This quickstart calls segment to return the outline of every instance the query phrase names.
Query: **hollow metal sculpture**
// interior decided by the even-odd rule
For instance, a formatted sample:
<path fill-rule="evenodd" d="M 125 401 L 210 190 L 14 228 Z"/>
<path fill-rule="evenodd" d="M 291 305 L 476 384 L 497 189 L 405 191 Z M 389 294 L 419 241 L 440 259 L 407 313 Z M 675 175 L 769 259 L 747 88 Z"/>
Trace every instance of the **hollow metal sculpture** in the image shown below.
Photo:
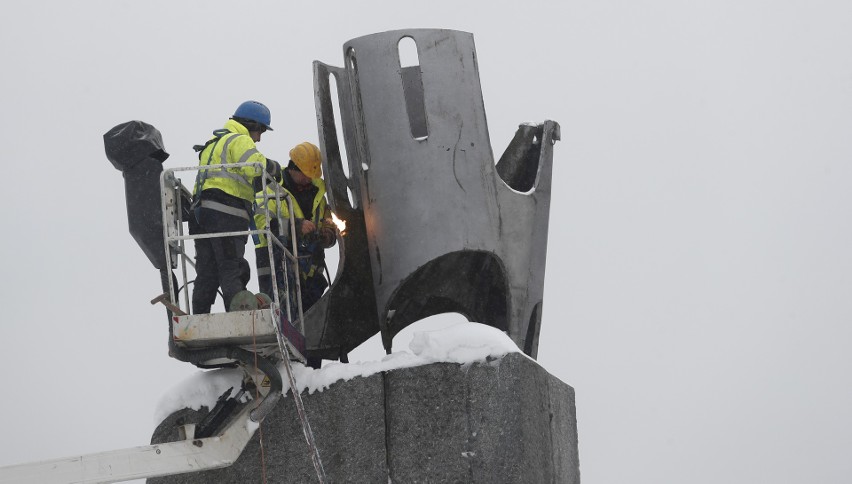
<path fill-rule="evenodd" d="M 503 156 L 495 165 L 488 132 L 472 34 L 447 30 L 405 30 L 380 33 L 351 40 L 344 45 L 345 68 L 313 63 L 318 127 L 331 208 L 347 222 L 348 230 L 340 246 L 341 260 L 331 290 L 305 316 L 307 353 L 336 360 L 380 330 L 385 348 L 390 352 L 392 337 L 408 324 L 438 313 L 457 312 L 472 320 L 506 331 L 526 354 L 536 357 L 541 318 L 551 184 L 553 146 L 560 137 L 558 122 L 521 125 Z M 415 43 L 419 63 L 409 66 L 400 65 L 399 42 Z M 334 110 L 334 95 L 340 112 Z"/>

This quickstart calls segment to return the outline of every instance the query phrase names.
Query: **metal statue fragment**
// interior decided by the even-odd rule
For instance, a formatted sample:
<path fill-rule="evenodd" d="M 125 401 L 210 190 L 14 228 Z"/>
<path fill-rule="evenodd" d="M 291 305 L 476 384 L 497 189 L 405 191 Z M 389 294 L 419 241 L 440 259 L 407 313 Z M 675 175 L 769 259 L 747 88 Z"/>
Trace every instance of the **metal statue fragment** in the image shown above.
<path fill-rule="evenodd" d="M 448 30 L 399 30 L 355 38 L 344 45 L 344 68 L 314 62 L 315 99 L 323 162 L 332 210 L 347 222 L 347 232 L 340 245 L 341 257 L 337 275 L 329 291 L 305 316 L 307 353 L 335 360 L 381 330 L 384 347 L 389 353 L 393 336 L 409 324 L 432 315 L 456 311 L 471 320 L 505 330 L 525 353 L 535 358 L 541 321 L 550 198 L 553 146 L 560 137 L 559 123 L 522 124 L 502 156 L 495 164 L 487 125 L 472 34 Z M 410 65 L 400 61 L 400 45 L 414 42 L 418 60 Z"/>

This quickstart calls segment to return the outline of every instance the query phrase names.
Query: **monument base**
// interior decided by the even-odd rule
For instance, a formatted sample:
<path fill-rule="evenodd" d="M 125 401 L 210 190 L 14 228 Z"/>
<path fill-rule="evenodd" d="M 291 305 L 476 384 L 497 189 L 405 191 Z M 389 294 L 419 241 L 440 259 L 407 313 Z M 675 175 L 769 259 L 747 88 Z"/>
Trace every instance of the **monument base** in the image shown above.
<path fill-rule="evenodd" d="M 580 483 L 574 390 L 522 354 L 512 353 L 488 363 L 439 363 L 390 371 L 338 382 L 323 391 L 302 395 L 328 482 L 384 483 L 389 482 L 470 482 L 493 483 L 541 482 Z M 263 423 L 238 460 L 230 467 L 209 471 L 148 479 L 151 484 L 188 484 L 260 482 L 263 472 L 270 483 L 301 483 L 318 481 L 292 398 L 284 397 Z M 166 418 L 154 432 L 152 444 L 178 440 L 180 424 L 199 422 L 208 412 L 183 409 Z"/>

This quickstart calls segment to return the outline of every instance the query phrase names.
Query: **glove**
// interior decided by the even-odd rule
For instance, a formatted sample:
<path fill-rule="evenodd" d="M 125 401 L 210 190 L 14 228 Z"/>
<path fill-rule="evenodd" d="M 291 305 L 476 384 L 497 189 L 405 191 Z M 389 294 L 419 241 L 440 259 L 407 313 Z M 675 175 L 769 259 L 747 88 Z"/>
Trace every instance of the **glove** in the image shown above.
<path fill-rule="evenodd" d="M 336 230 L 330 227 L 322 227 L 319 232 L 320 242 L 323 248 L 328 248 L 334 245 L 336 241 L 337 235 Z"/>
<path fill-rule="evenodd" d="M 273 178 L 277 183 L 281 184 L 281 169 L 280 165 L 277 161 L 267 158 L 266 167 L 266 171 L 272 179 Z M 262 191 L 263 187 L 263 180 L 261 176 L 256 176 L 252 182 L 253 188 L 256 193 Z M 272 183 L 267 183 L 270 185 Z"/>
<path fill-rule="evenodd" d="M 267 158 L 266 170 L 269 175 L 276 180 L 280 182 L 281 176 L 281 167 L 280 163 L 274 160 Z"/>

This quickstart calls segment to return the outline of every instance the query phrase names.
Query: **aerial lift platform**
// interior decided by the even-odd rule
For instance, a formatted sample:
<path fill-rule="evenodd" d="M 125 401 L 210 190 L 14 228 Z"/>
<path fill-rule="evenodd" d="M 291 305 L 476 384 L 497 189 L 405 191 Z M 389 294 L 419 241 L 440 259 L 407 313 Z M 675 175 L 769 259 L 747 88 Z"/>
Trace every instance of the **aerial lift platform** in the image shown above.
<path fill-rule="evenodd" d="M 169 355 L 202 368 L 238 367 L 244 371 L 242 387 L 227 390 L 201 423 L 183 425 L 178 441 L 4 467 L 0 468 L 0 484 L 25 483 L 61 484 L 76 483 L 106 483 L 200 471 L 230 466 L 235 462 L 266 416 L 274 409 L 284 390 L 282 374 L 287 378 L 319 481 L 325 483 L 325 474 L 291 367 L 291 361 L 305 362 L 305 346 L 296 246 L 286 247 L 268 230 L 189 235 L 184 231 L 191 197 L 175 173 L 181 171 L 221 169 L 220 165 L 187 167 L 162 170 L 160 165 L 165 158 L 160 134 L 154 127 L 138 121 L 132 121 L 115 127 L 104 136 L 109 159 L 118 167 L 122 164 L 127 189 L 128 217 L 132 234 L 162 275 L 164 293 L 153 299 L 152 304 L 162 303 L 166 308 L 169 321 Z M 285 287 L 279 288 L 276 278 L 272 277 L 273 293 L 268 299 L 259 295 L 242 299 L 237 309 L 225 313 L 191 314 L 189 300 L 189 267 L 194 264 L 185 251 L 185 241 L 200 238 L 260 234 L 267 235 L 272 270 L 280 263 L 293 277 L 284 277 Z M 269 200 L 268 187 L 280 203 L 287 203 L 292 214 L 292 201 L 270 176 L 264 172 L 261 204 Z M 287 224 L 279 219 L 277 236 L 282 236 L 286 226 L 295 234 L 294 220 Z M 154 210 L 151 176 L 157 176 L 156 200 L 160 210 Z M 283 257 L 277 261 L 273 256 L 272 244 L 277 244 Z M 162 229 L 158 242 L 151 235 L 151 226 Z M 144 197 L 130 191 L 146 187 Z M 256 165 L 261 172 L 261 164 L 241 163 L 229 167 Z M 152 211 L 162 215 L 153 225 Z M 162 257 L 156 254 L 157 245 L 162 249 Z M 295 281 L 294 287 L 289 287 L 289 280 Z"/>

